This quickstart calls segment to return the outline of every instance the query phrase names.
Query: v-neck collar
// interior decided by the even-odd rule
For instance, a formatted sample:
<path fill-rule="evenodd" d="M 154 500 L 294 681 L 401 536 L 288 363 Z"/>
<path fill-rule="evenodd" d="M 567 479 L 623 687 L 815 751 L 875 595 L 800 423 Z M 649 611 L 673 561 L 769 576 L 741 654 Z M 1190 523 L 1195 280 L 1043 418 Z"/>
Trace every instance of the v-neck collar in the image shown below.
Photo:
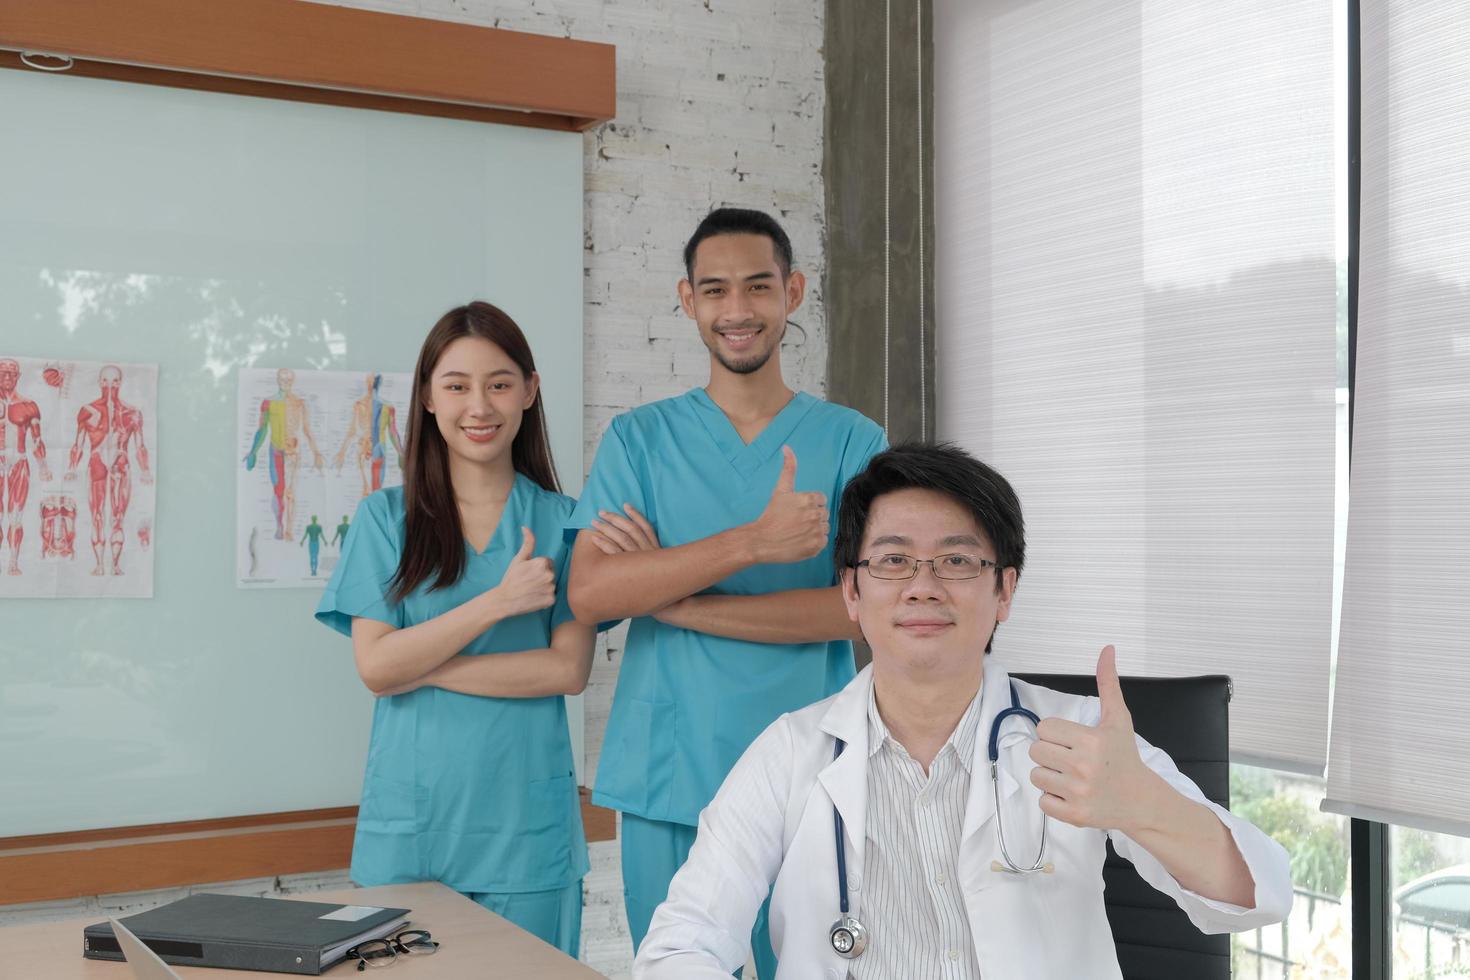
<path fill-rule="evenodd" d="M 510 493 L 507 498 L 497 523 L 483 550 L 477 550 L 472 542 L 464 538 L 465 546 L 471 558 L 482 558 L 506 548 L 513 553 L 520 548 L 519 533 L 520 526 L 525 523 L 520 517 L 527 479 L 523 474 L 516 472 Z"/>
<path fill-rule="evenodd" d="M 798 391 L 749 444 L 744 443 L 735 427 L 723 410 L 718 406 L 702 387 L 690 390 L 689 397 L 696 410 L 696 415 L 721 453 L 743 479 L 780 451 L 798 424 L 816 403 L 816 399 L 804 392 Z"/>

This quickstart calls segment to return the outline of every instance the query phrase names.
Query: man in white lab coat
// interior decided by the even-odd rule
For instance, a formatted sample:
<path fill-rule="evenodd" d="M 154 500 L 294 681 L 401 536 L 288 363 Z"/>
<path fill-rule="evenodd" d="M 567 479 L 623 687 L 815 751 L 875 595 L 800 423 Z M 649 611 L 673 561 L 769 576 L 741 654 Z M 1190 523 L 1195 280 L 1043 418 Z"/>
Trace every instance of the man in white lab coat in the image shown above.
<path fill-rule="evenodd" d="M 1103 902 L 1102 869 L 1107 839 L 1205 932 L 1242 931 L 1281 921 L 1293 898 L 1287 854 L 1255 827 L 1209 802 L 1164 753 L 1136 737 L 1119 685 L 1112 646 L 1098 659 L 1099 698 L 1078 697 L 1015 681 L 987 657 L 997 625 L 1008 617 L 1024 559 L 1024 530 L 1018 498 L 1003 476 L 955 447 L 914 445 L 881 452 L 842 495 L 834 553 L 849 614 L 872 647 L 874 662 L 837 695 L 779 718 L 749 747 L 700 818 L 698 836 L 637 954 L 634 978 L 719 979 L 746 963 L 751 923 L 769 892 L 771 937 L 780 963 L 776 980 L 923 978 L 1115 980 L 1121 976 Z M 996 717 L 1017 705 L 1041 719 L 1035 727 L 1019 711 Z"/>

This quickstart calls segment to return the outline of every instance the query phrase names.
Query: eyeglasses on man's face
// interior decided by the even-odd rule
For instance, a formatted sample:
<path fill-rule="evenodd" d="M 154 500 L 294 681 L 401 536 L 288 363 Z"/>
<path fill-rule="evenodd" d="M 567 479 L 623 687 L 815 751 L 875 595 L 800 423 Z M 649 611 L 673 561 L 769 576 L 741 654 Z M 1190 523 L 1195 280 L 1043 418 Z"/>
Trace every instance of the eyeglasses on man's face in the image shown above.
<path fill-rule="evenodd" d="M 908 555 L 892 553 L 876 555 L 857 562 L 855 567 L 866 568 L 872 577 L 885 580 L 907 580 L 916 576 L 921 565 L 928 564 L 936 578 L 951 580 L 971 579 L 979 576 L 985 569 L 997 567 L 996 561 L 965 553 L 955 553 L 939 555 L 931 559 L 918 559 Z"/>
<path fill-rule="evenodd" d="M 369 967 L 378 968 L 391 966 L 399 955 L 430 955 L 438 951 L 439 943 L 432 940 L 429 931 L 415 929 L 401 932 L 394 936 L 364 942 L 346 950 L 346 958 L 358 960 L 357 971 L 361 972 Z"/>

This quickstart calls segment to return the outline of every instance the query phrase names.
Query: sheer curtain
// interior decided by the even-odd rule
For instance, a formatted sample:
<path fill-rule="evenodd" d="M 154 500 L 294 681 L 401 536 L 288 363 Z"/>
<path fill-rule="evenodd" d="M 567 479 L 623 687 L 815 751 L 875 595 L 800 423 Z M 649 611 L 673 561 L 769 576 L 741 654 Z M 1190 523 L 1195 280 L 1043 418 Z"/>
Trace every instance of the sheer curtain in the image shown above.
<path fill-rule="evenodd" d="M 1470 6 L 1461 0 L 1361 0 L 1362 104 L 1361 264 L 1351 495 L 1341 634 L 1325 809 L 1349 815 L 1470 836 L 1470 452 L 1470 55 Z"/>
<path fill-rule="evenodd" d="M 1230 673 L 1235 679 L 1232 749 L 1241 760 L 1318 773 L 1325 759 L 1332 611 L 1336 294 L 1332 4 L 1323 0 L 938 0 L 935 17 L 936 276 L 941 433 L 997 466 L 1016 486 L 1027 516 L 1029 553 L 1013 616 L 996 635 L 996 653 L 1010 669 L 1093 671 L 1100 646 L 1114 642 L 1124 674 Z"/>

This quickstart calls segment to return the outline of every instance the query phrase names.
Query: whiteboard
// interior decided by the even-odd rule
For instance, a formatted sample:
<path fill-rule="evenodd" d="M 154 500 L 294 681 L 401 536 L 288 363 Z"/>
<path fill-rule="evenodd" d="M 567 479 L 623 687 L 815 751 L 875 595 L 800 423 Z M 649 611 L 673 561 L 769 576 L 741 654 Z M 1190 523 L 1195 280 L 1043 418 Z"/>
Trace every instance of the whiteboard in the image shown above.
<path fill-rule="evenodd" d="M 567 492 L 576 495 L 582 474 L 582 136 L 576 134 L 16 71 L 0 71 L 0 321 L 0 356 L 158 364 L 153 599 L 4 599 L 0 612 L 0 837 L 356 804 L 359 798 L 372 700 L 354 673 L 349 642 L 313 621 L 317 589 L 241 590 L 235 587 L 236 375 L 249 367 L 410 372 L 422 337 L 443 311 L 476 297 L 495 302 L 526 330 L 539 363 L 556 461 Z M 52 470 L 63 471 L 76 419 L 42 419 Z M 77 554 L 90 560 L 91 545 L 78 517 Z M 572 704 L 573 735 L 579 761 L 581 712 Z M 23 547 L 39 546 L 39 530 L 31 527 Z"/>

